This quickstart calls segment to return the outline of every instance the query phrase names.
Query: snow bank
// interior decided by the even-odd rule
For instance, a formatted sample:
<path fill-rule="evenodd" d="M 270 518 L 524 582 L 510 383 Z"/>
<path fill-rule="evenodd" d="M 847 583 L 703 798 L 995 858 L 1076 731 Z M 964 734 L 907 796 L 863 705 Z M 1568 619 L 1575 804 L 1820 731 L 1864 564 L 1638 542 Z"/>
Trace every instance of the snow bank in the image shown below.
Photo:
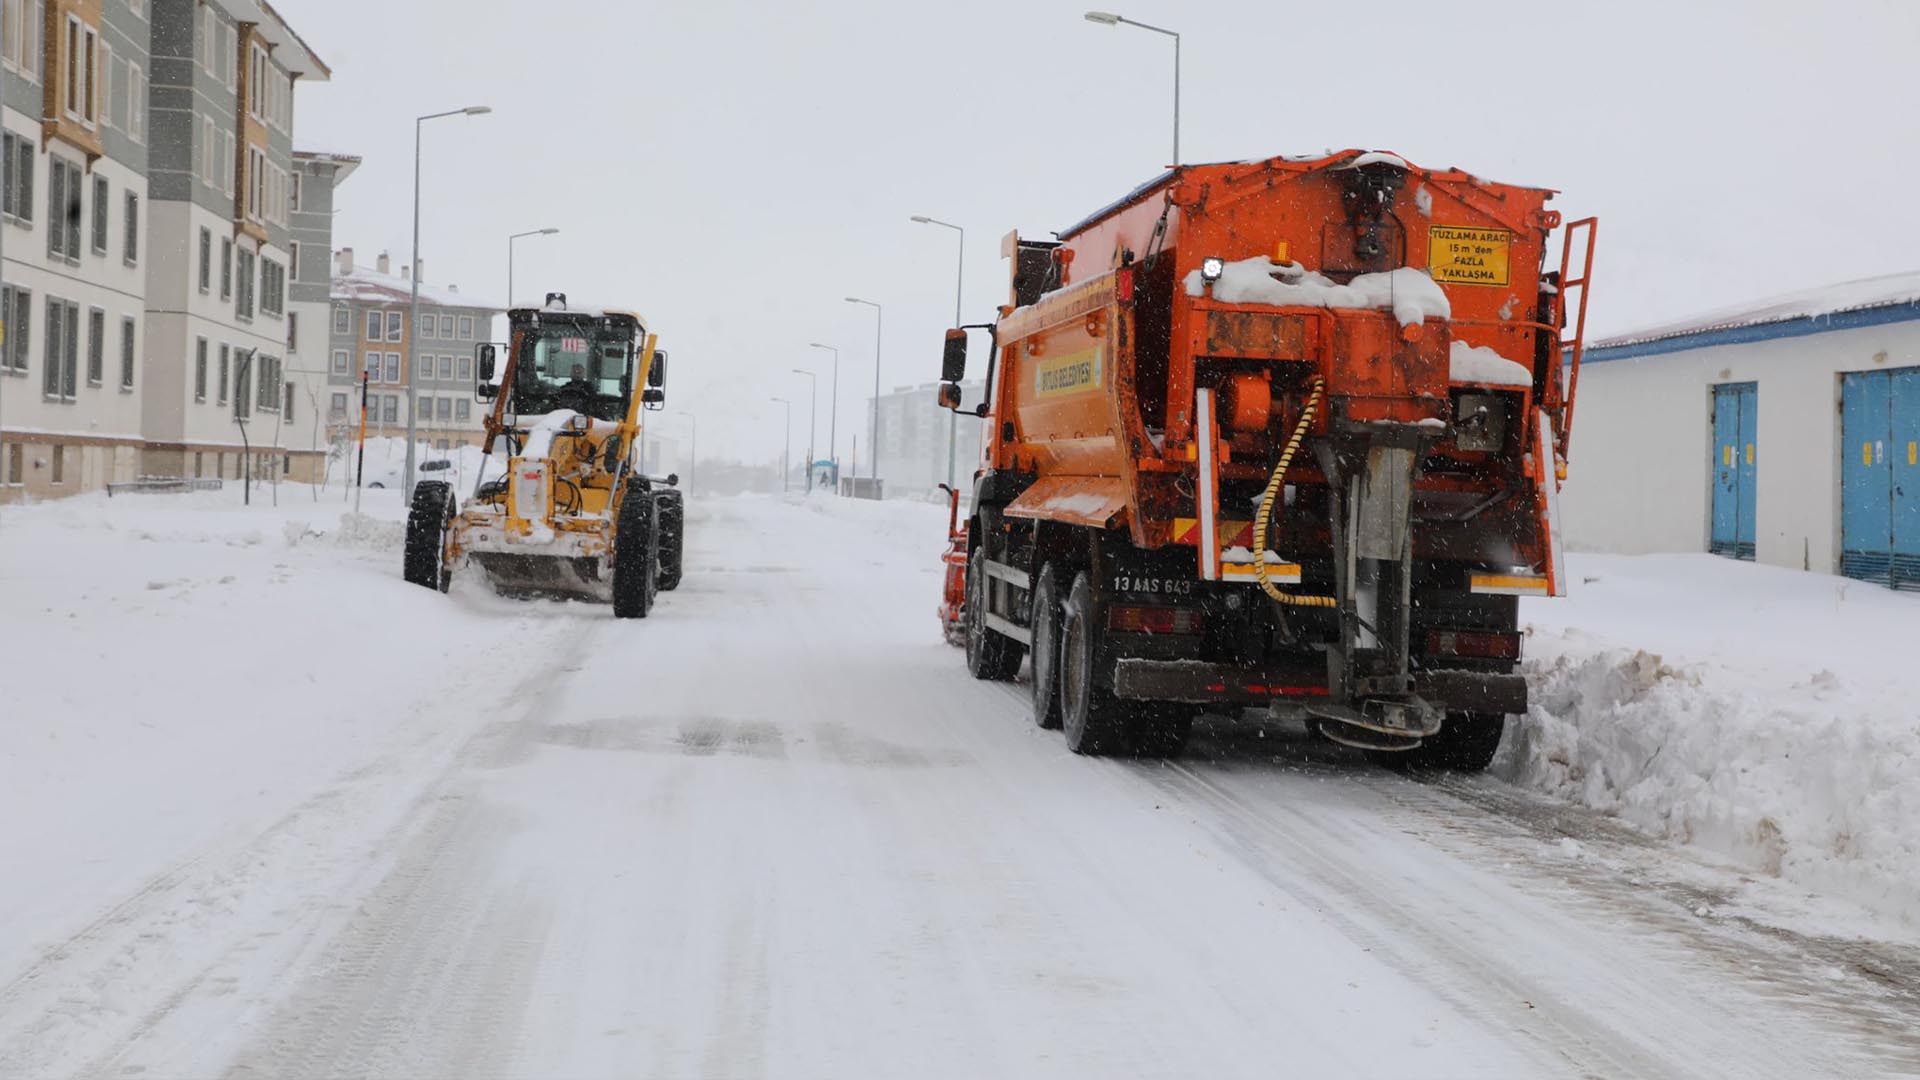
<path fill-rule="evenodd" d="M 1532 375 L 1528 368 L 1503 356 L 1493 349 L 1483 346 L 1473 346 L 1455 339 L 1450 345 L 1450 377 L 1452 382 L 1468 382 L 1499 386 L 1527 387 L 1532 384 Z"/>
<path fill-rule="evenodd" d="M 1255 303 L 1279 306 L 1311 306 L 1341 309 L 1391 309 L 1402 326 L 1416 324 L 1430 317 L 1450 318 L 1450 304 L 1444 292 L 1425 272 L 1407 266 L 1389 272 L 1358 275 L 1344 286 L 1317 272 L 1309 271 L 1297 263 L 1276 264 L 1263 255 L 1227 263 L 1221 276 L 1212 286 L 1212 298 L 1227 303 Z M 1188 274 L 1183 282 L 1188 296 L 1205 296 L 1207 287 L 1198 269 Z"/>
<path fill-rule="evenodd" d="M 1838 579 L 1700 556 L 1608 557 L 1574 556 L 1573 570 L 1584 579 L 1570 599 L 1522 602 L 1530 633 L 1525 669 L 1534 691 L 1531 713 L 1511 730 L 1496 769 L 1510 781 L 1617 815 L 1637 827 L 1735 859 L 1746 867 L 1920 926 L 1920 685 L 1920 672 L 1900 653 L 1920 619 L 1920 598 Z"/>

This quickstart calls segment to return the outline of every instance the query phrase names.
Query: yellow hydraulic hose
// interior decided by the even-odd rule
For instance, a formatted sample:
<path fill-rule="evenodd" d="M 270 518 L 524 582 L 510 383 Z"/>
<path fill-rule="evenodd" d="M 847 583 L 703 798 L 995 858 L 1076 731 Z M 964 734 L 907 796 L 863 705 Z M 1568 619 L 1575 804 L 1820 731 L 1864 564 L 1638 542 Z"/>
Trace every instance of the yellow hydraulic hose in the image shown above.
<path fill-rule="evenodd" d="M 1282 495 L 1285 475 L 1312 421 L 1323 394 L 1325 380 L 1316 376 L 1312 381 L 1310 394 L 1301 416 L 1277 461 L 1261 499 L 1254 524 L 1254 571 L 1259 584 L 1266 594 L 1278 603 L 1304 607 L 1332 608 L 1338 606 L 1334 597 L 1297 595 L 1283 592 L 1269 580 L 1265 557 L 1273 508 Z"/>

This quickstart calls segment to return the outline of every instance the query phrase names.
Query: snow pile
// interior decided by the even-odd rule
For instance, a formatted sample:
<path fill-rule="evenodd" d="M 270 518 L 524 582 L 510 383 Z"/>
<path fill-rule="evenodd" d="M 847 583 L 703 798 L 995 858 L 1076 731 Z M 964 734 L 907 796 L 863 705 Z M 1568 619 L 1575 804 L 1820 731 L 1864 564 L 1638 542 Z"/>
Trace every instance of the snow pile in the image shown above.
<path fill-rule="evenodd" d="M 1608 557 L 1575 555 L 1574 570 L 1586 577 L 1571 599 L 1522 602 L 1531 631 L 1526 666 L 1534 701 L 1526 720 L 1511 727 L 1497 770 L 1513 782 L 1612 813 L 1649 832 L 1709 849 L 1813 891 L 1854 901 L 1910 924 L 1920 924 L 1920 672 L 1898 654 L 1920 620 L 1920 598 L 1843 580 L 1700 556 Z"/>
<path fill-rule="evenodd" d="M 1391 309 L 1402 326 L 1417 324 L 1431 317 L 1450 318 L 1450 304 L 1443 290 L 1423 271 L 1406 266 L 1386 273 L 1360 274 L 1344 286 L 1295 262 L 1276 264 L 1264 255 L 1226 263 L 1221 277 L 1212 284 L 1212 298 L 1225 303 L 1254 303 L 1281 306 L 1308 306 L 1341 309 Z M 1184 278 L 1185 293 L 1195 298 L 1206 294 L 1206 283 L 1197 269 Z"/>
<path fill-rule="evenodd" d="M 1483 346 L 1473 346 L 1455 339 L 1450 345 L 1450 379 L 1454 382 L 1465 382 L 1499 386 L 1526 387 L 1532 384 L 1531 370 L 1521 364 L 1506 358 L 1493 349 Z"/>

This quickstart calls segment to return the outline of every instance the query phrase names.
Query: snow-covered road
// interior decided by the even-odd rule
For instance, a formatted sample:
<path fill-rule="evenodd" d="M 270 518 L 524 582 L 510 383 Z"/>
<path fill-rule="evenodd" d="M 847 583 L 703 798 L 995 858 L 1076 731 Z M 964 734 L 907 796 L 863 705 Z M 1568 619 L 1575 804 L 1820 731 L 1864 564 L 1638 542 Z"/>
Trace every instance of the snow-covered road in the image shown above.
<path fill-rule="evenodd" d="M 0 803 L 0 1076 L 8 1077 L 1408 1077 L 1869 1077 L 1920 1073 L 1920 954 L 1900 942 L 1856 940 L 1766 918 L 1764 886 L 1593 813 L 1484 778 L 1420 782 L 1380 771 L 1285 726 L 1204 725 L 1181 763 L 1079 759 L 1029 721 L 1024 686 L 973 682 L 934 624 L 942 514 L 929 507 L 739 499 L 692 503 L 687 581 L 644 622 L 615 622 L 602 606 L 502 602 L 465 580 L 446 598 L 401 585 L 391 531 L 367 524 L 233 542 L 234 527 L 166 519 L 97 574 L 0 571 L 4 686 L 26 688 L 0 760 L 23 779 Z M 6 521 L 0 568 L 51 545 L 101 541 L 70 509 L 36 508 Z M 179 649 L 134 638 L 219 614 L 231 629 L 203 647 L 214 678 L 168 681 Z M 54 691 L 29 676 L 80 641 L 125 655 Z M 272 645 L 247 638 L 261 606 L 291 602 L 308 616 Z M 127 609 L 145 596 L 182 597 L 225 576 L 245 597 Z M 107 639 L 41 640 L 108 611 L 120 614 Z M 221 693 L 222 664 L 254 671 Z M 86 588 L 96 607 L 61 607 Z"/>

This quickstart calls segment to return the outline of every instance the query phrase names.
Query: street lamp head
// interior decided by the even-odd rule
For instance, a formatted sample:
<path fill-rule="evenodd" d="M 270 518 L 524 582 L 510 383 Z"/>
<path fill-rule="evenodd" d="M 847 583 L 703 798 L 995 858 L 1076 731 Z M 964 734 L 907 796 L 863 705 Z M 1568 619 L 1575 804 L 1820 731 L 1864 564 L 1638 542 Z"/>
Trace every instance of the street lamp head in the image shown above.
<path fill-rule="evenodd" d="M 909 219 L 915 223 L 931 223 L 931 219 L 924 215 L 914 215 Z"/>
<path fill-rule="evenodd" d="M 1107 12 L 1089 11 L 1084 16 L 1087 21 L 1109 26 L 1120 24 L 1121 16 Z"/>
<path fill-rule="evenodd" d="M 819 348 L 838 351 L 836 346 L 834 346 L 816 342 L 814 343 L 809 343 L 809 347 Z"/>
<path fill-rule="evenodd" d="M 845 302 L 856 303 L 866 303 L 866 301 L 856 297 L 849 296 L 845 298 Z"/>
<path fill-rule="evenodd" d="M 488 106 L 480 105 L 466 107 L 462 110 L 465 115 L 472 116 L 489 114 L 493 110 Z"/>
<path fill-rule="evenodd" d="M 550 227 L 539 230 L 539 235 L 551 235 L 556 234 L 561 230 Z"/>

